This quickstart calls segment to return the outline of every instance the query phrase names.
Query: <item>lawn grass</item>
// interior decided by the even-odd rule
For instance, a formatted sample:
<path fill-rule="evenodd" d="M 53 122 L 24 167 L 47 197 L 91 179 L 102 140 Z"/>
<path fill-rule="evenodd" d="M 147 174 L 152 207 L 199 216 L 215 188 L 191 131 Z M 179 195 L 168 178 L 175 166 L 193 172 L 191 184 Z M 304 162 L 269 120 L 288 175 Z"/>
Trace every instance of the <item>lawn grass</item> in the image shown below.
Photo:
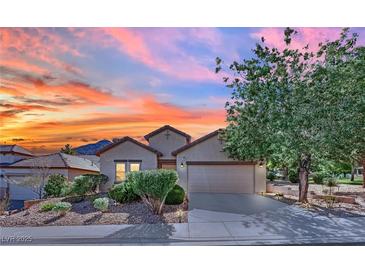
<path fill-rule="evenodd" d="M 361 176 L 359 176 L 354 178 L 354 181 L 352 181 L 348 178 L 339 178 L 337 179 L 337 183 L 341 184 L 358 185 L 362 185 L 363 183 L 363 177 Z M 309 182 L 310 184 L 314 184 L 313 179 L 311 178 L 309 178 Z"/>

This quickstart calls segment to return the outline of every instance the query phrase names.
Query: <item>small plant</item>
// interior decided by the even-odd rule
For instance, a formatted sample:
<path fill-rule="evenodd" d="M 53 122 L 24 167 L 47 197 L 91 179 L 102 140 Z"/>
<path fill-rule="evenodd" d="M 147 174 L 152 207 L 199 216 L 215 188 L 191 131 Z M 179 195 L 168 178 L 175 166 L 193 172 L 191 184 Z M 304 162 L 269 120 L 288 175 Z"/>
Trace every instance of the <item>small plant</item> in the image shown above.
<path fill-rule="evenodd" d="M 184 215 L 184 213 L 182 209 L 178 209 L 176 213 L 176 214 L 178 218 L 180 224 L 182 221 L 182 219 Z"/>
<path fill-rule="evenodd" d="M 277 200 L 280 200 L 284 198 L 284 194 L 282 193 L 276 193 L 275 196 Z"/>
<path fill-rule="evenodd" d="M 52 211 L 56 212 L 60 214 L 62 216 L 66 215 L 66 213 L 70 211 L 72 207 L 72 204 L 67 202 L 57 202 L 52 209 Z"/>
<path fill-rule="evenodd" d="M 95 208 L 101 211 L 101 212 L 105 212 L 108 211 L 109 203 L 109 199 L 105 197 L 103 198 L 98 198 L 93 201 L 93 204 L 94 208 Z"/>
<path fill-rule="evenodd" d="M 65 176 L 60 174 L 54 174 L 50 175 L 46 184 L 44 188 L 45 194 L 46 192 L 47 197 L 60 197 L 63 189 L 64 188 L 67 186 L 67 180 Z"/>
<path fill-rule="evenodd" d="M 85 195 L 88 193 L 92 193 L 94 188 L 94 183 L 90 175 L 81 175 L 76 177 L 75 176 L 72 188 L 72 192 L 78 195 Z"/>
<path fill-rule="evenodd" d="M 43 212 L 48 212 L 52 210 L 53 210 L 54 206 L 55 208 L 55 203 L 45 203 L 41 205 L 40 211 Z"/>
<path fill-rule="evenodd" d="M 121 184 L 118 184 L 112 187 L 108 194 L 110 198 L 120 203 L 131 203 L 131 202 L 139 200 L 140 198 L 134 191 L 132 185 L 128 180 Z"/>
<path fill-rule="evenodd" d="M 183 203 L 185 197 L 185 193 L 184 189 L 180 186 L 179 185 L 175 185 L 172 190 L 168 193 L 165 202 L 165 204 L 170 205 L 178 205 L 182 203 Z"/>
<path fill-rule="evenodd" d="M 337 178 L 335 177 L 331 177 L 329 178 L 328 178 L 326 182 L 326 186 L 329 187 L 329 195 L 332 195 L 332 188 L 337 186 Z"/>
<path fill-rule="evenodd" d="M 275 180 L 276 179 L 276 175 L 275 172 L 271 171 L 269 171 L 267 175 L 267 180 L 268 178 L 271 182 Z"/>
<path fill-rule="evenodd" d="M 326 202 L 327 208 L 332 208 L 336 200 L 336 197 L 332 195 L 327 195 L 323 197 L 324 201 Z"/>

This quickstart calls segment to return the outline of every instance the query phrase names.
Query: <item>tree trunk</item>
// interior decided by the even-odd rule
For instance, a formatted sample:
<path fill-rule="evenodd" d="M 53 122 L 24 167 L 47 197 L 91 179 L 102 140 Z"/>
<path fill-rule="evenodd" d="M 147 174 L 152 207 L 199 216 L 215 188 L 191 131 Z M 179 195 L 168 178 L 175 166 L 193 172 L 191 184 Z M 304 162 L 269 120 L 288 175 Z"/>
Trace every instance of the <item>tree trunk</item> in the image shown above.
<path fill-rule="evenodd" d="M 351 177 L 350 181 L 354 182 L 352 181 L 354 181 L 355 169 L 356 171 L 355 166 L 354 164 L 352 167 L 351 173 Z"/>
<path fill-rule="evenodd" d="M 363 160 L 363 168 L 362 172 L 363 176 L 363 188 L 365 188 L 365 157 Z"/>
<path fill-rule="evenodd" d="M 308 202 L 307 198 L 308 186 L 309 188 L 308 179 L 311 162 L 311 155 L 309 154 L 302 154 L 299 163 L 299 202 L 306 203 Z"/>
<path fill-rule="evenodd" d="M 289 168 L 288 167 L 284 167 L 283 170 L 283 177 L 285 178 L 282 178 L 286 181 L 288 181 Z"/>

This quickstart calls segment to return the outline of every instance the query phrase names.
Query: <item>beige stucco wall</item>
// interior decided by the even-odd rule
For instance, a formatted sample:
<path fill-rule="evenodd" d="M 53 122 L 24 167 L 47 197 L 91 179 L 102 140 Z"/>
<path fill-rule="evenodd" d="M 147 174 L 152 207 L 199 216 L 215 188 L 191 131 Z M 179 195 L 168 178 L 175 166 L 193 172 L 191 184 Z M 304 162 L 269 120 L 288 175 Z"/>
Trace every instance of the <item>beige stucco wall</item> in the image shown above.
<path fill-rule="evenodd" d="M 150 151 L 145 149 L 140 146 L 129 141 L 126 141 L 108 150 L 100 155 L 100 173 L 107 175 L 109 179 L 107 184 L 103 187 L 101 187 L 101 191 L 105 191 L 109 189 L 114 183 L 115 179 L 115 160 L 141 160 L 141 170 L 156 169 L 157 167 L 157 155 Z"/>
<path fill-rule="evenodd" d="M 174 159 L 175 157 L 171 155 L 171 151 L 172 152 L 183 146 L 187 143 L 187 141 L 185 137 L 170 130 L 169 131 L 170 136 L 167 139 L 165 135 L 167 131 L 168 130 L 165 130 L 154 136 L 149 139 L 149 145 L 153 148 L 161 152 L 164 155 L 160 158 L 163 159 Z"/>
<path fill-rule="evenodd" d="M 258 193 L 262 192 L 266 192 L 266 165 L 263 165 L 261 168 L 258 164 L 256 165 L 255 166 L 255 192 Z"/>
<path fill-rule="evenodd" d="M 87 174 L 99 174 L 99 172 L 91 171 L 87 171 L 75 169 L 69 169 L 68 174 L 68 179 L 69 181 L 73 181 L 74 178 L 80 175 Z"/>
<path fill-rule="evenodd" d="M 181 162 L 192 161 L 233 161 L 223 150 L 224 143 L 219 140 L 217 135 L 216 135 L 182 152 L 177 155 L 177 170 L 179 177 L 179 184 L 187 191 L 187 167 L 185 163 L 183 169 L 181 166 Z M 266 188 L 266 168 L 265 166 L 261 168 L 257 165 L 255 167 L 255 192 L 265 192 Z M 252 174 L 253 170 L 250 168 L 248 172 Z"/>

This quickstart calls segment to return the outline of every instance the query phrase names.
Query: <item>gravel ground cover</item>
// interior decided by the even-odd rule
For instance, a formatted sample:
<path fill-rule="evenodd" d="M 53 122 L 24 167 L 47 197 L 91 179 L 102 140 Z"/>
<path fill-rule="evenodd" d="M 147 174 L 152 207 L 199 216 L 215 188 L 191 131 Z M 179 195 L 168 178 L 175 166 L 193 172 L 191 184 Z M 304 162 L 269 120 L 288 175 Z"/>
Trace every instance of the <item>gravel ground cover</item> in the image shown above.
<path fill-rule="evenodd" d="M 365 217 L 365 188 L 362 187 L 362 185 L 355 185 L 341 184 L 332 188 L 332 190 L 334 195 L 354 197 L 356 202 L 355 204 L 344 203 L 340 202 L 335 202 L 330 208 L 327 203 L 322 199 L 308 198 L 309 204 L 307 205 L 297 204 L 300 206 L 304 207 L 313 212 L 323 215 L 337 217 Z M 276 194 L 271 193 L 266 195 L 271 198 L 280 200 L 283 202 L 290 204 L 294 204 L 298 202 L 298 197 L 293 195 L 285 195 L 281 197 L 274 195 Z M 310 184 L 309 187 L 308 192 L 313 192 L 316 194 L 321 195 L 328 191 L 328 187 L 322 185 Z M 288 182 L 281 181 L 277 183 L 275 180 L 274 184 L 282 186 L 287 186 L 295 189 L 298 185 Z"/>
<path fill-rule="evenodd" d="M 30 208 L 8 216 L 0 216 L 0 226 L 6 227 L 17 226 L 52 226 L 75 225 L 117 224 L 129 224 L 152 223 L 172 223 L 187 222 L 187 201 L 180 205 L 165 205 L 163 216 L 154 215 L 146 205 L 141 202 L 135 202 L 127 204 L 110 203 L 108 212 L 103 213 L 95 209 L 92 204 L 92 200 L 86 199 L 80 202 L 72 203 L 72 209 L 65 216 L 61 216 L 55 212 L 41 212 L 40 208 L 44 203 L 57 202 L 63 200 L 60 198 L 54 198 L 32 206 Z"/>

